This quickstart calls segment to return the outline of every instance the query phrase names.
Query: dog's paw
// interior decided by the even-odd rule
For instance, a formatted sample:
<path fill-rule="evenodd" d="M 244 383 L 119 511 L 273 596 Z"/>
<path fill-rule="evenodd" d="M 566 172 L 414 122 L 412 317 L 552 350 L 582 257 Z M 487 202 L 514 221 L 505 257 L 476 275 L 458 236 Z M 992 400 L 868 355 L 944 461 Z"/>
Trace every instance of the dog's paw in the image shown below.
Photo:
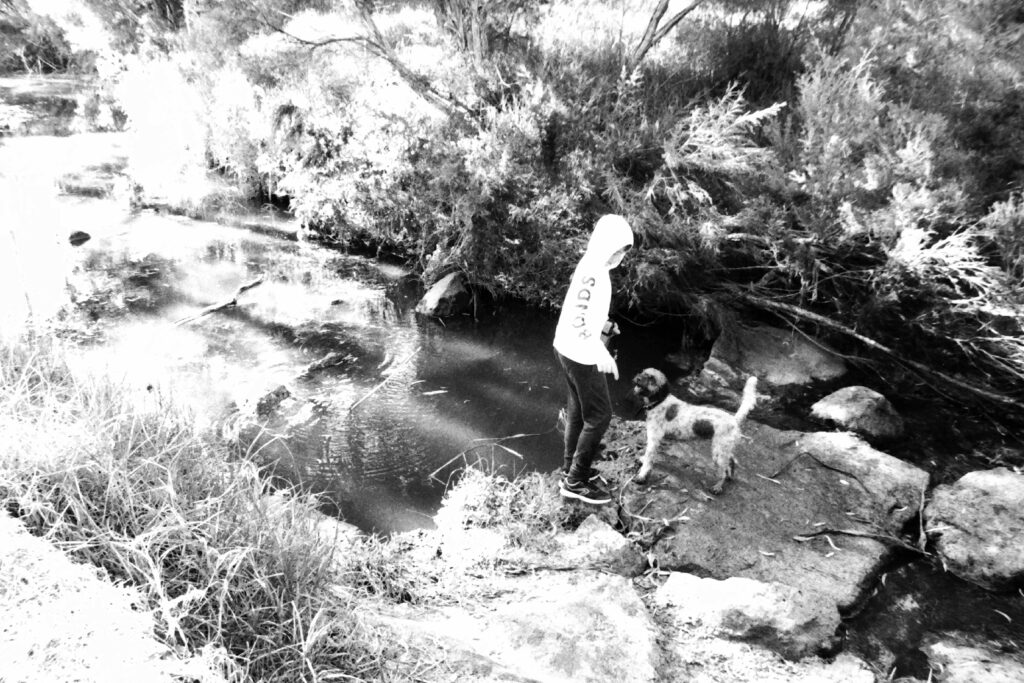
<path fill-rule="evenodd" d="M 709 490 L 715 495 L 720 495 L 724 489 L 724 482 L 720 482 L 713 485 Z"/>

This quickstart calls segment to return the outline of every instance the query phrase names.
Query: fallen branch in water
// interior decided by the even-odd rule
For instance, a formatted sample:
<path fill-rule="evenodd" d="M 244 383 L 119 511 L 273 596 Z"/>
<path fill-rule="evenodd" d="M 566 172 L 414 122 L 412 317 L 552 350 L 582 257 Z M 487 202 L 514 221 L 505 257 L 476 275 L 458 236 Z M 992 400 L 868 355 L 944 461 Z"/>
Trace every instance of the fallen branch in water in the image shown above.
<path fill-rule="evenodd" d="M 221 303 L 205 307 L 199 312 L 193 315 L 180 319 L 172 324 L 174 326 L 180 326 L 192 322 L 212 313 L 231 307 L 236 306 L 238 298 L 244 293 L 263 283 L 265 278 L 261 276 L 252 281 L 239 287 L 236 291 L 231 299 Z"/>
<path fill-rule="evenodd" d="M 421 347 L 418 347 L 405 358 L 397 364 L 389 368 L 389 375 L 366 394 L 362 397 L 350 405 L 346 412 L 350 413 L 358 406 L 384 386 L 391 380 L 395 370 L 409 362 L 414 357 L 419 353 Z"/>

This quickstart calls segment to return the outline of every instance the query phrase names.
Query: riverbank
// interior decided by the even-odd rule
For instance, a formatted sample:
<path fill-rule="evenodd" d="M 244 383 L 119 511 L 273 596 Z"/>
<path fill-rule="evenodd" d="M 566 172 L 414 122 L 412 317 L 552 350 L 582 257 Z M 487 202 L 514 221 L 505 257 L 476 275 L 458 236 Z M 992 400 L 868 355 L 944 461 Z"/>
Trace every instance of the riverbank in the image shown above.
<path fill-rule="evenodd" d="M 229 654 L 228 680 L 300 680 L 307 670 L 334 671 L 374 678 L 372 672 L 381 665 L 372 636 L 355 623 L 349 600 L 330 593 L 338 575 L 350 570 L 353 580 L 376 566 L 360 555 L 338 559 L 335 539 L 317 531 L 322 520 L 314 499 L 302 495 L 271 501 L 266 480 L 251 463 L 231 459 L 228 446 L 197 426 L 195 418 L 166 396 L 139 395 L 106 379 L 75 376 L 51 341 L 43 337 L 31 337 L 0 349 L 0 425 L 4 438 L 0 456 L 0 504 L 29 529 L 67 550 L 76 561 L 95 565 L 113 581 L 133 586 L 144 598 L 157 639 L 169 649 L 187 657 L 212 647 Z"/>
<path fill-rule="evenodd" d="M 655 574 L 633 580 L 647 563 L 630 542 L 583 506 L 567 505 L 558 496 L 553 476 L 534 473 L 514 482 L 470 470 L 448 494 L 434 531 L 410 532 L 387 540 L 352 533 L 316 512 L 313 498 L 273 492 L 253 467 L 236 460 L 169 401 L 131 395 L 120 386 L 74 377 L 50 342 L 34 337 L 4 348 L 0 363 L 0 419 L 6 439 L 0 454 L 0 502 L 31 530 L 53 541 L 81 563 L 75 572 L 91 564 L 138 595 L 143 608 L 121 622 L 117 614 L 104 614 L 109 631 L 130 630 L 146 640 L 152 668 L 133 680 L 173 680 L 180 662 L 200 657 L 192 666 L 220 667 L 203 680 L 322 680 L 331 676 L 361 680 L 602 680 L 612 672 L 627 680 L 673 679 L 681 673 L 679 652 L 657 642 L 657 633 L 680 633 L 675 626 L 657 623 L 651 596 L 659 581 Z M 103 652 L 90 638 L 100 635 L 88 625 L 57 618 L 69 631 L 49 630 L 51 648 L 79 641 L 87 650 L 65 650 L 67 667 L 60 671 L 37 667 L 24 638 L 12 641 L 28 681 L 110 680 L 90 673 L 101 665 Z M 715 677 L 711 680 L 816 680 L 848 681 L 850 672 L 870 681 L 865 666 L 847 657 L 833 665 L 820 660 L 791 665 L 772 653 L 743 645 L 729 662 L 754 678 Z M 567 636 L 545 631 L 555 613 L 572 614 L 594 599 L 589 587 L 595 579 L 602 587 L 601 610 L 586 621 L 605 634 L 597 651 L 584 648 L 570 656 L 557 653 Z M 687 635 L 691 655 L 722 657 L 721 645 L 712 635 Z M 61 553 L 42 552 L 38 575 L 46 576 L 68 565 Z M 534 634 L 525 640 L 509 639 L 498 614 Z M 9 567 L 19 544 L 2 544 L 0 565 Z M 97 606 L 108 582 L 97 582 L 87 589 Z M 510 613 L 508 605 L 529 605 L 536 612 Z M 440 637 L 462 639 L 456 648 Z M 3 573 L 0 580 L 15 582 L 18 577 Z M 130 658 L 109 666 L 133 666 Z M 23 634 L 36 623 L 26 618 Z M 478 640 L 484 630 L 495 637 Z"/>
<path fill-rule="evenodd" d="M 790 529 L 809 528 L 802 512 L 771 516 L 758 544 L 743 540 L 765 509 L 758 496 L 798 496 L 806 488 L 821 499 L 839 497 L 868 515 L 849 484 L 851 475 L 823 470 L 810 461 L 789 467 L 772 482 L 758 473 L 786 457 L 790 434 L 752 423 L 738 479 L 718 498 L 703 494 L 701 460 L 663 466 L 671 482 L 640 488 L 630 481 L 645 439 L 640 423 L 615 421 L 599 466 L 616 492 L 616 503 L 599 509 L 560 499 L 554 474 L 524 473 L 514 481 L 470 468 L 447 492 L 432 528 L 396 534 L 389 539 L 363 534 L 318 512 L 316 498 L 272 487 L 268 479 L 224 442 L 216 424 L 203 429 L 168 396 L 139 395 L 107 381 L 75 376 L 50 340 L 31 336 L 0 354 L 0 424 L 6 437 L 0 450 L 0 504 L 21 521 L 0 526 L 9 536 L 17 523 L 55 543 L 84 567 L 96 566 L 107 579 L 83 587 L 82 605 L 107 604 L 111 579 L 136 596 L 138 610 L 104 615 L 107 630 L 143 639 L 145 657 L 104 666 L 152 666 L 134 680 L 185 680 L 204 666 L 203 681 L 391 680 L 562 681 L 853 682 L 925 679 L 945 654 L 916 662 L 911 653 L 977 652 L 995 662 L 986 671 L 1024 671 L 1007 630 L 994 632 L 980 620 L 966 634 L 939 613 L 945 600 L 971 612 L 984 603 L 1011 622 L 1024 617 L 1024 606 L 1011 595 L 978 598 L 944 577 L 945 594 L 931 595 L 913 581 L 922 569 L 905 563 L 896 573 L 900 586 L 881 609 L 883 628 L 874 630 L 863 612 L 838 616 L 834 594 L 821 601 L 816 577 L 858 564 L 867 539 L 841 535 L 811 545 L 790 538 Z M 88 680 L 106 650 L 91 644 L 96 618 L 46 620 L 64 626 L 44 642 L 66 654 L 64 672 L 35 668 L 32 613 L 26 611 L 22 630 L 5 634 L 28 681 Z M 33 541 L 38 559 L 28 578 L 11 570 L 22 543 L 0 543 L 0 594 L 47 605 L 47 576 L 67 571 L 67 558 Z M 871 569 L 848 585 L 880 595 L 887 591 L 883 573 L 903 563 L 873 544 Z M 685 539 L 728 532 L 736 534 L 726 558 L 685 559 L 697 547 Z M 773 569 L 794 553 L 819 569 L 797 568 L 804 580 Z M 820 504 L 813 520 L 832 510 L 836 527 L 854 528 L 835 501 Z M 883 471 L 876 463 L 855 477 L 877 495 Z M 859 456 L 908 466 L 851 441 Z M 1003 655 L 985 647 L 981 636 L 1005 643 Z M 754 601 L 747 606 L 732 593 L 742 585 Z M 825 493 L 826 479 L 832 482 L 844 495 Z M 885 503 L 879 514 L 904 514 Z M 832 458 L 818 447 L 816 459 Z M 65 638 L 83 647 L 66 649 Z"/>
<path fill-rule="evenodd" d="M 162 683 L 191 678 L 205 681 L 216 665 L 215 653 L 210 649 L 208 662 L 201 655 L 187 661 L 155 638 L 153 613 L 137 588 L 112 583 L 106 575 L 91 564 L 76 563 L 46 539 L 28 534 L 23 524 L 0 510 L 0 612 L 6 616 L 0 630 L 0 652 L 4 653 L 3 680 L 22 683 L 39 683 L 72 679 L 83 682 L 116 681 L 147 683 Z"/>

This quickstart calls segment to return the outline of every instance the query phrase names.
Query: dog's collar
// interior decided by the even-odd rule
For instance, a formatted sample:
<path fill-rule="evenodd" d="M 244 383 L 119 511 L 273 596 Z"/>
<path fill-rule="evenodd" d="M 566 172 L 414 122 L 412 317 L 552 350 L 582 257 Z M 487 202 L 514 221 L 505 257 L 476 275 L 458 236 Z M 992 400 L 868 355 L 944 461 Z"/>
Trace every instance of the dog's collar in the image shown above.
<path fill-rule="evenodd" d="M 646 397 L 644 401 L 644 409 L 649 411 L 664 402 L 670 394 L 669 389 L 667 385 L 663 385 L 650 397 Z"/>

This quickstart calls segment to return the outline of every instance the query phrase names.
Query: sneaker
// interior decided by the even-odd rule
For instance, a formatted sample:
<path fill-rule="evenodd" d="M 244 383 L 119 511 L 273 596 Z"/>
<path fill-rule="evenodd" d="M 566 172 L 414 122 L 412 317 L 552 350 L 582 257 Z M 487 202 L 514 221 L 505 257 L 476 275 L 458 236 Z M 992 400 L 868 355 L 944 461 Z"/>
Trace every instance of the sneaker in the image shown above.
<path fill-rule="evenodd" d="M 590 483 L 602 486 L 608 486 L 609 484 L 608 480 L 601 475 L 596 469 L 590 469 L 585 478 L 586 481 Z M 565 479 L 568 477 L 569 471 L 563 468 L 562 472 L 562 476 L 559 482 L 560 487 L 564 484 Z"/>
<path fill-rule="evenodd" d="M 582 482 L 571 482 L 567 477 L 563 477 L 560 481 L 559 489 L 562 497 L 569 498 L 574 498 L 590 504 L 601 505 L 609 503 L 612 499 L 610 495 L 599 486 L 588 481 Z"/>

